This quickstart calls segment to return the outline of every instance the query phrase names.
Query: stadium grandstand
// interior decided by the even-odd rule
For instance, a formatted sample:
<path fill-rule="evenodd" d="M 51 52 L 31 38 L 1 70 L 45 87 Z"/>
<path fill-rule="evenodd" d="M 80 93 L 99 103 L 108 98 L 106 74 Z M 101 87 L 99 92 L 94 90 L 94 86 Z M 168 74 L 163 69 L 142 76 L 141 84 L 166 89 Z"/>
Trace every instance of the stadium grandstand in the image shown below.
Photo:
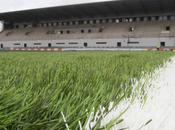
<path fill-rule="evenodd" d="M 0 28 L 0 49 L 11 49 L 46 48 L 56 48 L 60 49 L 65 48 L 77 48 L 81 49 L 96 48 L 114 48 L 118 49 L 127 48 L 131 48 L 152 49 L 160 47 L 163 48 L 175 48 L 175 0 L 118 0 L 116 1 L 112 1 L 91 3 L 71 5 L 27 10 L 17 11 L 12 12 L 0 13 L 0 19 L 1 23 Z"/>

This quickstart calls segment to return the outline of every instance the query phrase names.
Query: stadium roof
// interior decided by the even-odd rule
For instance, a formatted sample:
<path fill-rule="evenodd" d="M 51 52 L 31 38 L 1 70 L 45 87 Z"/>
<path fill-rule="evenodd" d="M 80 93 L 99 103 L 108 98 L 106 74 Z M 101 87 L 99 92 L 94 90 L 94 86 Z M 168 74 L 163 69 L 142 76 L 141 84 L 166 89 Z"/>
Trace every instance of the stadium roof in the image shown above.
<path fill-rule="evenodd" d="M 52 20 L 65 20 L 74 19 L 95 18 L 111 17 L 132 16 L 140 16 L 145 15 L 143 16 L 150 15 L 170 15 L 175 14 L 175 0 L 118 0 L 114 1 L 102 2 L 83 4 L 72 5 L 53 7 L 28 10 L 19 11 L 3 13 L 0 13 L 0 20 L 2 20 L 10 22 L 26 22 Z"/>

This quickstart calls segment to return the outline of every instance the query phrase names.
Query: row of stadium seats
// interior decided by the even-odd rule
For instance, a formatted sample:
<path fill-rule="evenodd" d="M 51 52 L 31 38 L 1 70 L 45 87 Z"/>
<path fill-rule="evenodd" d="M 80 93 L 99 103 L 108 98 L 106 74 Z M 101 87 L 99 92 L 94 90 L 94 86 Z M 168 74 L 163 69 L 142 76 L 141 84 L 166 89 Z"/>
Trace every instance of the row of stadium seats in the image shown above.
<path fill-rule="evenodd" d="M 121 37 L 119 38 L 133 37 L 137 38 L 142 37 L 171 37 L 175 36 L 175 26 L 173 22 L 169 21 L 164 21 L 166 22 L 155 22 L 133 23 L 129 23 L 111 24 L 113 23 L 93 26 L 87 25 L 78 26 L 75 28 L 74 26 L 68 27 L 49 27 L 45 28 L 41 27 L 33 28 L 13 29 L 5 30 L 4 31 L 0 33 L 0 39 L 8 41 L 13 40 L 34 40 L 55 39 L 71 39 L 100 38 L 112 38 Z"/>
<path fill-rule="evenodd" d="M 159 21 L 175 20 L 175 17 L 173 16 L 147 16 L 143 17 L 138 17 L 122 18 L 112 18 L 100 19 L 84 20 L 79 20 L 75 21 L 77 20 L 70 21 L 72 20 L 66 21 L 61 21 L 49 22 L 45 22 L 29 24 L 15 24 L 13 27 L 17 29 L 25 28 L 36 27 L 52 27 L 65 26 L 69 26 L 86 25 L 94 25 L 99 24 L 116 23 L 122 23 L 143 22 Z"/>

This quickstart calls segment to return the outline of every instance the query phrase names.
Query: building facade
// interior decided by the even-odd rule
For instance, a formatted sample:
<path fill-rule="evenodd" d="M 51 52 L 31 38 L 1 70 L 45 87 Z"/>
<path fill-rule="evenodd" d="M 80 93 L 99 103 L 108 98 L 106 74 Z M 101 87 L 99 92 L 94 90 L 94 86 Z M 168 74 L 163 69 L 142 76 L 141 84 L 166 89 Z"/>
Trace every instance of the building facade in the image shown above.
<path fill-rule="evenodd" d="M 116 1 L 95 3 L 87 4 L 75 5 L 34 10 L 14 12 L 4 13 L 0 14 L 0 18 L 3 22 L 3 26 L 1 26 L 0 39 L 0 49 L 17 48 L 155 48 L 159 47 L 166 48 L 175 48 L 175 5 L 173 0 L 163 0 L 165 1 L 152 0 L 152 3 L 148 0 L 135 0 L 131 1 L 127 0 Z M 28 18 L 31 14 L 33 17 Z M 152 8 L 152 4 L 155 4 Z"/>

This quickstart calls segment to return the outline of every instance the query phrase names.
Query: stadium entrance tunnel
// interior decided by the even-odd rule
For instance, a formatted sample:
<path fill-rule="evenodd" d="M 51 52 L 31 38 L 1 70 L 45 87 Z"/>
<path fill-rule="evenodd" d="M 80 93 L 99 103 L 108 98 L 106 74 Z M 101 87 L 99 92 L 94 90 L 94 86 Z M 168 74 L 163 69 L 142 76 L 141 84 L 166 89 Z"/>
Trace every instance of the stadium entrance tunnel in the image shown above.
<path fill-rule="evenodd" d="M 51 42 L 50 44 L 49 42 L 48 47 L 51 48 L 52 46 Z"/>
<path fill-rule="evenodd" d="M 1 49 L 3 48 L 3 44 L 0 45 Z"/>
<path fill-rule="evenodd" d="M 161 42 L 160 45 L 161 47 L 165 47 L 166 46 L 165 42 Z"/>
<path fill-rule="evenodd" d="M 84 43 L 84 47 L 88 47 L 88 43 Z"/>
<path fill-rule="evenodd" d="M 121 47 L 121 42 L 117 42 L 117 47 Z"/>
<path fill-rule="evenodd" d="M 25 48 L 27 48 L 27 44 L 25 42 L 24 47 Z"/>

